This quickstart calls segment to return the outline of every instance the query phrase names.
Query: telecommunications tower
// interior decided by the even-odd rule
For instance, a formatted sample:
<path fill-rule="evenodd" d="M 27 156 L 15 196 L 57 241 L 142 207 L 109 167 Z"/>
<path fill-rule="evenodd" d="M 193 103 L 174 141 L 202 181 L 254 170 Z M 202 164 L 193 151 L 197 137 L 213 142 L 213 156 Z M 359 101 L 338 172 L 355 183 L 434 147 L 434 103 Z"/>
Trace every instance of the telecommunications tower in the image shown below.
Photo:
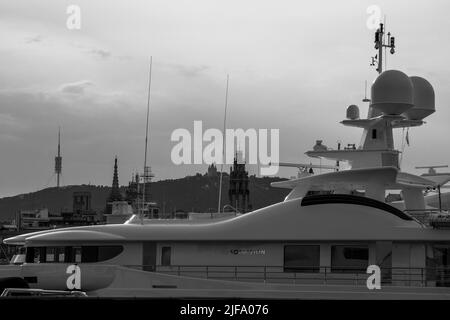
<path fill-rule="evenodd" d="M 60 187 L 60 177 L 62 170 L 62 159 L 60 147 L 60 127 L 58 130 L 58 152 L 56 157 L 55 158 L 55 173 L 57 177 L 57 187 Z"/>

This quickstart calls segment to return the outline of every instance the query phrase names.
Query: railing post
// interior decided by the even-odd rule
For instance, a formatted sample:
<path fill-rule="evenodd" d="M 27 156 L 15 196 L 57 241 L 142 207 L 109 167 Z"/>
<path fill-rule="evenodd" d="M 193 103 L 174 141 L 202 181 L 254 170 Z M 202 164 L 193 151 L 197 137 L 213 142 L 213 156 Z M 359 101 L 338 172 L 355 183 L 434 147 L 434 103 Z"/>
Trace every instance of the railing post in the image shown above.
<path fill-rule="evenodd" d="M 409 268 L 409 287 L 411 287 L 411 275 L 412 271 L 411 273 L 411 268 Z"/>
<path fill-rule="evenodd" d="M 235 279 L 237 282 L 237 266 L 235 266 L 234 269 L 235 273 L 234 271 L 235 275 Z"/>
<path fill-rule="evenodd" d="M 207 280 L 209 275 L 208 274 L 208 266 L 206 266 L 206 278 Z"/>
<path fill-rule="evenodd" d="M 267 266 L 265 264 L 264 269 L 264 283 L 266 283 L 266 278 L 267 280 L 266 276 L 267 278 L 266 271 Z"/>
<path fill-rule="evenodd" d="M 325 267 L 324 271 L 325 269 L 324 276 L 324 283 L 326 286 L 327 282 L 327 267 Z"/>
<path fill-rule="evenodd" d="M 425 269 L 421 268 L 421 282 L 422 286 L 426 286 L 423 284 L 425 283 L 424 280 L 424 271 L 423 273 L 424 270 Z"/>
<path fill-rule="evenodd" d="M 177 275 L 180 276 L 180 265 L 178 265 L 177 268 Z"/>

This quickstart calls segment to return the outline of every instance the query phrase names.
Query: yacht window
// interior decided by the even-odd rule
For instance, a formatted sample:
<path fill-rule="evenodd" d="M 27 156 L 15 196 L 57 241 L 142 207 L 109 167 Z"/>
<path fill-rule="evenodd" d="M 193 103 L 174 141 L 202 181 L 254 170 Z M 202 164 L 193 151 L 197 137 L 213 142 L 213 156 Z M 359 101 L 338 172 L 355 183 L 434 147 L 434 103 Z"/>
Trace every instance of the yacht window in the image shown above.
<path fill-rule="evenodd" d="M 73 248 L 71 247 L 65 247 L 65 257 L 64 262 L 68 263 L 73 262 L 72 255 Z"/>
<path fill-rule="evenodd" d="M 14 264 L 19 265 L 24 263 L 25 261 L 26 263 L 25 259 L 25 255 L 21 254 L 16 254 L 11 258 L 10 263 L 10 264 Z"/>
<path fill-rule="evenodd" d="M 426 264 L 427 270 L 427 279 L 436 281 L 436 287 L 450 287 L 450 246 L 437 244 L 430 246 L 427 250 Z"/>
<path fill-rule="evenodd" d="M 75 247 L 73 248 L 74 258 L 74 262 L 77 263 L 81 263 L 82 261 L 81 247 Z"/>
<path fill-rule="evenodd" d="M 99 251 L 97 246 L 83 246 L 82 249 L 82 256 L 81 258 L 82 262 L 86 263 L 97 262 L 98 260 L 98 251 Z"/>
<path fill-rule="evenodd" d="M 123 246 L 92 246 L 72 247 L 69 246 L 65 247 L 26 247 L 26 257 L 25 259 L 27 263 L 40 263 L 47 262 L 52 263 L 56 262 L 65 263 L 91 263 L 109 260 L 119 255 L 123 250 Z"/>
<path fill-rule="evenodd" d="M 104 261 L 109 260 L 119 255 L 123 250 L 123 246 L 82 246 L 81 251 L 82 255 L 81 262 L 86 263 L 100 262 Z"/>
<path fill-rule="evenodd" d="M 55 248 L 51 247 L 50 247 L 46 249 L 46 262 L 55 262 Z"/>
<path fill-rule="evenodd" d="M 26 262 L 29 263 L 41 263 L 45 262 L 45 248 L 43 247 L 27 247 L 26 252 Z"/>
<path fill-rule="evenodd" d="M 102 246 L 98 247 L 98 260 L 99 262 L 109 260 L 119 255 L 123 250 L 123 246 Z"/>
<path fill-rule="evenodd" d="M 29 263 L 33 263 L 34 261 L 34 248 L 32 247 L 27 247 L 26 250 L 26 262 Z"/>
<path fill-rule="evenodd" d="M 47 261 L 45 261 L 46 255 L 45 257 L 46 248 L 44 247 L 39 247 L 35 249 L 35 263 L 43 263 Z"/>
<path fill-rule="evenodd" d="M 171 247 L 162 247 L 161 260 L 161 265 L 164 266 L 170 266 L 171 264 Z"/>
<path fill-rule="evenodd" d="M 57 247 L 56 250 L 56 261 L 59 262 L 65 262 L 65 248 L 63 247 Z"/>
<path fill-rule="evenodd" d="M 335 246 L 332 246 L 331 251 L 332 256 L 331 259 L 331 272 L 348 273 L 355 273 L 366 272 L 368 261 L 369 251 L 367 246 L 352 246 L 339 245 Z"/>
<path fill-rule="evenodd" d="M 377 139 L 377 130 L 376 129 L 372 129 L 372 139 Z"/>
<path fill-rule="evenodd" d="M 320 245 L 286 245 L 284 248 L 284 271 L 287 272 L 305 272 L 303 273 L 319 272 L 320 266 Z"/>
<path fill-rule="evenodd" d="M 34 251 L 34 263 L 44 263 L 45 261 L 45 247 L 36 247 Z"/>

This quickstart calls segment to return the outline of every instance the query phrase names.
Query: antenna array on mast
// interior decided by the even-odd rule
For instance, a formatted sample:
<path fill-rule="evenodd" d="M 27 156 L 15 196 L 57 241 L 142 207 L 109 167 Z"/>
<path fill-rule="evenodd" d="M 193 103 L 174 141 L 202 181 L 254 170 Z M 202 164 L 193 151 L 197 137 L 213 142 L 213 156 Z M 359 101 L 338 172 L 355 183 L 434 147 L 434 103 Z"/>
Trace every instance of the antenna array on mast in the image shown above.
<path fill-rule="evenodd" d="M 376 70 L 380 75 L 383 70 L 383 48 L 390 48 L 390 53 L 393 54 L 395 53 L 395 37 L 391 36 L 390 32 L 387 33 L 387 39 L 385 39 L 385 35 L 384 24 L 381 22 L 379 27 L 375 33 L 375 49 L 378 50 L 378 54 L 373 57 L 371 61 L 371 66 L 377 66 Z"/>

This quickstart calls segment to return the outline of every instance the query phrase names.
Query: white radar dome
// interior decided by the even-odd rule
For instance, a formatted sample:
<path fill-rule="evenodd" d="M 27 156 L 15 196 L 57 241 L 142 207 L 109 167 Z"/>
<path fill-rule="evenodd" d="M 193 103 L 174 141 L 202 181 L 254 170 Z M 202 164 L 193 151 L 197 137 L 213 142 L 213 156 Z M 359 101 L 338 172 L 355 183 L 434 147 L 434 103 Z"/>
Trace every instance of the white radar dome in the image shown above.
<path fill-rule="evenodd" d="M 412 108 L 413 106 L 413 84 L 410 78 L 403 72 L 396 70 L 387 70 L 379 75 L 371 87 L 371 107 L 387 115 L 399 115 Z"/>
<path fill-rule="evenodd" d="M 360 118 L 360 114 L 359 109 L 357 105 L 351 105 L 347 108 L 346 115 L 347 119 L 354 120 L 358 119 Z"/>
<path fill-rule="evenodd" d="M 410 78 L 413 84 L 413 100 L 414 106 L 402 114 L 409 120 L 421 120 L 435 112 L 435 95 L 434 90 L 431 84 L 425 79 L 421 77 L 413 76 Z"/>

